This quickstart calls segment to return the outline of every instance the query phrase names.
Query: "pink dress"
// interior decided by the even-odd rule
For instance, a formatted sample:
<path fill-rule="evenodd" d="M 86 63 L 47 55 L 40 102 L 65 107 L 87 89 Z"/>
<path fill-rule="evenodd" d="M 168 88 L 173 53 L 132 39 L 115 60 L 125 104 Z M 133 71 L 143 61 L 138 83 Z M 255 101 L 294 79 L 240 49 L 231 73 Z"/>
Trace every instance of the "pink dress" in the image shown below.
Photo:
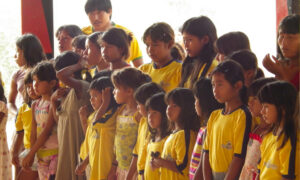
<path fill-rule="evenodd" d="M 6 127 L 7 117 L 8 111 L 6 105 L 3 101 L 0 101 L 0 112 L 5 114 L 4 115 L 3 118 L 0 124 L 0 179 L 6 180 L 10 180 L 12 179 L 11 164 L 10 154 L 8 149 L 6 133 Z"/>

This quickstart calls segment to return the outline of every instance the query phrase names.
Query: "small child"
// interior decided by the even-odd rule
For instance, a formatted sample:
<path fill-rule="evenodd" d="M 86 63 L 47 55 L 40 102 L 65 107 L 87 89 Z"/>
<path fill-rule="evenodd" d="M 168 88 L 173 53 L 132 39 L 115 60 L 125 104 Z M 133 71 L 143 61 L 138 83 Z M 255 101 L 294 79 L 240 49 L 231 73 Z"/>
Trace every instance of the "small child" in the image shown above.
<path fill-rule="evenodd" d="M 125 68 L 120 70 L 116 71 L 112 74 L 112 81 L 115 89 L 113 93 L 115 99 L 118 104 L 123 104 L 120 108 L 117 115 L 116 129 L 115 142 L 115 160 L 112 167 L 108 178 L 112 178 L 117 176 L 118 180 L 124 180 L 127 176 L 132 158 L 132 152 L 137 140 L 138 128 L 141 116 L 138 112 L 137 108 L 137 104 L 134 98 L 134 93 L 137 88 L 143 84 L 152 80 L 149 76 L 134 68 Z"/>
<path fill-rule="evenodd" d="M 261 153 L 261 159 L 258 167 L 259 171 L 259 179 L 300 179 L 300 132 L 297 126 L 297 121 L 300 120 L 294 118 L 295 109 L 297 101 L 297 91 L 290 83 L 283 81 L 274 81 L 276 82 L 269 83 L 262 87 L 258 94 L 259 100 L 262 104 L 262 116 L 267 124 L 271 125 L 271 130 L 266 134 L 260 147 Z"/>
<path fill-rule="evenodd" d="M 162 86 L 162 87 L 167 93 L 178 86 L 181 78 L 181 61 L 172 57 L 171 51 L 174 45 L 175 34 L 173 30 L 170 25 L 166 23 L 160 22 L 161 23 L 156 23 L 152 25 L 145 31 L 143 36 L 143 40 L 146 45 L 147 52 L 152 61 L 151 63 L 145 64 L 140 67 L 141 71 L 148 74 L 152 79 L 152 81 Z"/>
<path fill-rule="evenodd" d="M 216 57 L 216 53 L 214 47 L 214 42 L 216 41 L 217 37 L 216 29 L 214 24 L 208 17 L 204 16 L 195 17 L 191 18 L 184 23 L 181 29 L 181 33 L 183 37 L 184 46 L 187 53 L 187 56 L 183 62 L 182 67 L 181 79 L 180 86 L 192 89 L 194 83 L 201 77 L 208 77 L 209 73 L 218 65 L 218 61 L 214 59 Z"/>
<path fill-rule="evenodd" d="M 176 88 L 170 92 L 166 95 L 165 99 L 168 105 L 166 111 L 169 122 L 171 125 L 171 130 L 172 132 L 167 139 L 164 146 L 161 156 L 153 156 L 153 160 L 151 161 L 151 165 L 153 169 L 160 168 L 160 179 L 188 179 L 189 175 L 189 169 L 190 159 L 195 142 L 196 138 L 196 132 L 199 130 L 200 122 L 196 113 L 194 106 L 195 101 L 194 96 L 191 90 L 184 88 Z"/>
<path fill-rule="evenodd" d="M 34 159 L 35 153 L 38 159 L 38 173 L 40 179 L 54 179 L 56 171 L 57 163 L 58 150 L 57 127 L 55 122 L 51 115 L 52 113 L 50 106 L 50 99 L 52 94 L 58 86 L 58 81 L 56 77 L 56 73 L 52 63 L 46 62 L 40 62 L 32 71 L 33 86 L 36 94 L 41 96 L 41 98 L 33 102 L 32 107 L 33 117 L 32 121 L 31 136 L 30 140 L 32 146 L 30 151 L 26 157 L 22 160 L 22 165 L 25 169 L 31 166 Z M 45 132 L 43 131 L 47 131 L 47 135 L 42 141 L 40 135 L 44 136 Z"/>
<path fill-rule="evenodd" d="M 259 123 L 255 122 L 257 123 L 252 132 L 250 133 L 246 156 L 244 165 L 239 179 L 242 180 L 255 180 L 256 177 L 258 173 L 257 168 L 258 163 L 260 159 L 260 146 L 264 135 L 266 135 L 270 128 L 270 125 L 266 123 L 262 117 L 261 111 L 262 109 L 262 105 L 259 101 L 258 96 L 257 96 L 260 89 L 265 85 L 276 80 L 275 78 L 262 78 L 254 81 L 250 86 L 248 90 L 248 94 L 249 98 L 248 102 L 248 106 L 252 116 L 255 120 L 259 120 Z"/>
<path fill-rule="evenodd" d="M 4 92 L 4 90 L 2 84 L 0 84 L 0 175 L 1 179 L 2 179 L 12 180 L 12 174 L 10 160 L 10 155 L 7 143 L 6 128 L 7 118 L 8 114 L 8 110 L 6 106 L 6 98 Z"/>
<path fill-rule="evenodd" d="M 211 82 L 211 80 L 206 78 L 201 78 L 195 82 L 193 89 L 193 91 L 195 98 L 195 109 L 199 117 L 201 122 L 200 124 L 200 128 L 198 133 L 197 138 L 193 151 L 191 159 L 189 174 L 189 176 L 190 180 L 195 179 L 195 180 L 202 179 L 203 179 L 202 166 L 202 146 L 203 146 L 206 134 L 206 128 L 207 122 L 212 111 L 219 109 L 223 107 L 214 97 Z"/>
<path fill-rule="evenodd" d="M 130 67 L 130 64 L 127 63 L 126 60 L 130 55 L 129 51 L 130 47 L 131 46 L 129 46 L 132 40 L 132 35 L 127 33 L 123 30 L 119 28 L 111 28 L 103 34 L 101 38 L 98 41 L 101 47 L 101 52 L 102 56 L 106 62 L 110 63 L 110 70 L 120 69 L 126 67 Z"/>
<path fill-rule="evenodd" d="M 32 101 L 36 100 L 40 98 L 34 91 L 33 84 L 33 80 L 31 76 L 31 71 L 28 71 L 24 78 L 24 82 L 26 91 L 25 97 L 25 101 L 21 107 L 19 109 L 15 124 L 16 128 L 16 138 L 12 147 L 12 163 L 17 166 L 21 167 L 21 159 L 23 159 L 29 152 L 31 147 L 30 140 L 31 132 L 32 116 L 32 112 L 31 107 Z M 38 178 L 38 175 L 36 163 L 35 162 L 32 168 L 27 170 L 21 169 L 17 175 L 16 178 L 21 177 L 27 179 L 34 179 Z M 23 150 L 23 144 L 25 149 L 25 150 L 20 153 L 19 153 L 22 148 Z"/>
<path fill-rule="evenodd" d="M 227 60 L 220 63 L 212 72 L 212 84 L 214 96 L 219 103 L 224 103 L 225 107 L 222 109 L 216 110 L 211 113 L 207 126 L 207 133 L 204 144 L 203 151 L 203 167 L 204 179 L 237 179 L 244 163 L 244 159 L 246 155 L 247 145 L 251 129 L 252 119 L 251 115 L 246 105 L 247 101 L 246 87 L 244 85 L 244 78 L 241 65 L 231 60 Z"/>
<path fill-rule="evenodd" d="M 145 168 L 139 172 L 143 172 L 142 179 L 148 180 L 155 179 L 160 179 L 160 174 L 159 169 L 153 169 L 152 165 L 154 158 L 160 157 L 162 153 L 165 142 L 167 138 L 170 133 L 169 125 L 166 113 L 166 110 L 167 106 L 164 100 L 165 93 L 158 93 L 149 98 L 146 103 L 146 108 L 148 116 L 148 125 L 150 133 L 150 141 L 146 144 L 144 145 L 145 151 L 145 153 L 142 153 L 142 159 L 146 159 L 145 164 Z"/>
<path fill-rule="evenodd" d="M 162 88 L 157 84 L 153 82 L 149 82 L 144 84 L 137 88 L 137 89 L 134 94 L 134 97 L 137 103 L 137 108 L 141 117 L 138 130 L 138 135 L 136 144 L 132 154 L 133 154 L 132 161 L 130 167 L 130 169 L 127 176 L 127 179 L 131 179 L 137 172 L 139 172 L 144 169 L 145 165 L 145 159 L 142 159 L 141 156 L 143 152 L 144 145 L 149 141 L 147 141 L 149 134 L 147 120 L 147 113 L 145 105 L 147 100 L 148 99 L 155 94 L 160 92 L 164 92 Z M 139 179 L 142 177 L 138 175 Z"/>
<path fill-rule="evenodd" d="M 90 101 L 94 111 L 89 117 L 89 121 L 91 121 L 86 131 L 85 144 L 88 154 L 84 161 L 77 166 L 76 170 L 76 174 L 82 174 L 86 168 L 89 163 L 91 168 L 90 170 L 89 179 L 94 180 L 103 179 L 107 179 L 108 174 L 111 168 L 114 156 L 113 150 L 114 146 L 114 142 L 116 126 L 116 117 L 118 106 L 115 101 L 112 93 L 113 87 L 110 77 L 100 77 L 92 82 L 89 89 L 90 97 L 91 95 Z"/>

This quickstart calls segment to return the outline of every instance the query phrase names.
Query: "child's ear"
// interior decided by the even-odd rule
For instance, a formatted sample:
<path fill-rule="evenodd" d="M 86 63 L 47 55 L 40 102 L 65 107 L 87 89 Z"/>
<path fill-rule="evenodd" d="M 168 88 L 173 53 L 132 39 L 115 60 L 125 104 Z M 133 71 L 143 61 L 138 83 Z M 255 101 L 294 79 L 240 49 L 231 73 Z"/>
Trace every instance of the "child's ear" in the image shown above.
<path fill-rule="evenodd" d="M 235 83 L 234 88 L 238 90 L 238 92 L 241 88 L 242 90 L 243 85 L 244 85 L 242 81 L 239 81 Z"/>

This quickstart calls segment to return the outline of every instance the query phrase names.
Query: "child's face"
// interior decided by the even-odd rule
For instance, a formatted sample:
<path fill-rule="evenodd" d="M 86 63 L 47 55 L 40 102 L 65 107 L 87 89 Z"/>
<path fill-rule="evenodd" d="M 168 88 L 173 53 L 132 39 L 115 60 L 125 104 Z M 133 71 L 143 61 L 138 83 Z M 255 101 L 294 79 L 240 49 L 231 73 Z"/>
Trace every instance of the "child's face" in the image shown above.
<path fill-rule="evenodd" d="M 137 108 L 139 112 L 143 117 L 147 117 L 147 112 L 145 107 L 146 106 L 142 104 L 138 102 L 137 101 L 138 106 L 137 104 Z"/>
<path fill-rule="evenodd" d="M 195 106 L 194 104 L 196 112 L 199 117 L 203 116 L 202 115 L 202 113 L 199 100 L 196 96 L 195 99 Z"/>
<path fill-rule="evenodd" d="M 170 121 L 175 122 L 179 119 L 180 111 L 181 113 L 181 108 L 171 100 L 170 101 L 169 99 L 167 108 L 166 112 L 167 116 Z"/>
<path fill-rule="evenodd" d="M 36 94 L 37 95 L 42 95 L 51 94 L 52 90 L 53 86 L 54 87 L 52 82 L 44 81 L 39 80 L 37 76 L 35 74 L 33 77 L 33 87 Z"/>
<path fill-rule="evenodd" d="M 263 120 L 268 124 L 272 124 L 276 122 L 277 120 L 277 110 L 275 105 L 267 103 L 262 103 L 262 108 L 261 113 L 263 117 Z"/>
<path fill-rule="evenodd" d="M 252 117 L 260 117 L 262 114 L 261 115 L 262 105 L 259 100 L 256 96 L 250 96 L 248 102 L 248 106 L 251 113 Z"/>
<path fill-rule="evenodd" d="M 151 128 L 156 129 L 158 129 L 160 126 L 162 117 L 160 112 L 152 109 L 150 107 L 147 114 L 148 114 L 148 122 Z"/>
<path fill-rule="evenodd" d="M 90 89 L 89 93 L 90 95 L 90 102 L 92 106 L 95 111 L 99 109 L 102 103 L 102 93 L 97 90 L 93 89 Z"/>
<path fill-rule="evenodd" d="M 183 38 L 185 49 L 189 57 L 194 57 L 198 56 L 202 49 L 205 45 L 207 42 L 206 38 L 202 38 L 200 39 L 196 36 L 189 34 L 185 32 L 183 32 Z"/>
<path fill-rule="evenodd" d="M 72 39 L 73 39 L 66 31 L 62 30 L 63 31 L 60 31 L 57 37 L 57 39 L 59 43 L 59 49 L 60 53 L 64 52 L 65 51 L 71 51 L 72 49 Z"/>
<path fill-rule="evenodd" d="M 284 57 L 291 59 L 299 58 L 300 52 L 300 33 L 295 34 L 291 34 L 283 33 L 279 29 L 278 44 L 282 53 Z"/>
<path fill-rule="evenodd" d="M 108 12 L 101 10 L 102 11 L 96 10 L 93 11 L 88 13 L 88 17 L 94 29 L 94 31 L 100 31 L 102 32 L 107 30 L 107 27 L 109 27 L 110 21 L 110 17 L 112 13 L 111 9 L 109 12 Z"/>
<path fill-rule="evenodd" d="M 87 56 L 87 62 L 89 66 L 93 66 L 98 64 L 99 60 L 99 59 L 101 56 L 100 48 L 99 50 L 98 48 L 94 43 L 87 39 L 86 42 L 86 48 L 84 52 L 84 55 Z"/>
<path fill-rule="evenodd" d="M 220 103 L 224 103 L 231 99 L 232 99 L 237 96 L 239 96 L 239 92 L 240 88 L 236 87 L 234 87 L 225 79 L 224 74 L 220 73 L 215 73 L 212 77 L 212 86 L 214 95 L 216 100 Z"/>
<path fill-rule="evenodd" d="M 122 86 L 118 85 L 114 85 L 114 92 L 113 90 L 114 97 L 116 101 L 118 104 L 122 104 L 126 103 L 126 100 L 129 95 L 129 91 L 128 88 L 126 88 Z"/>
<path fill-rule="evenodd" d="M 172 43 L 166 43 L 162 41 L 154 41 L 148 36 L 145 41 L 147 53 L 151 59 L 155 62 L 165 61 L 171 59 L 168 59 L 170 56 L 172 45 Z"/>
<path fill-rule="evenodd" d="M 14 57 L 15 57 L 16 61 L 16 63 L 17 63 L 19 67 L 21 67 L 25 65 L 26 65 L 26 59 L 25 61 L 23 50 L 21 50 L 18 46 L 16 52 L 16 53 Z"/>
<path fill-rule="evenodd" d="M 34 90 L 33 85 L 32 83 L 29 83 L 25 85 L 26 89 L 26 91 L 28 95 L 32 100 L 33 98 L 33 100 L 38 98 L 38 94 L 37 96 Z"/>
<path fill-rule="evenodd" d="M 101 43 L 101 54 L 105 61 L 110 63 L 113 62 L 117 61 L 121 59 L 122 59 L 122 53 L 123 53 L 121 49 L 114 45 L 106 43 L 107 42 L 103 41 Z"/>

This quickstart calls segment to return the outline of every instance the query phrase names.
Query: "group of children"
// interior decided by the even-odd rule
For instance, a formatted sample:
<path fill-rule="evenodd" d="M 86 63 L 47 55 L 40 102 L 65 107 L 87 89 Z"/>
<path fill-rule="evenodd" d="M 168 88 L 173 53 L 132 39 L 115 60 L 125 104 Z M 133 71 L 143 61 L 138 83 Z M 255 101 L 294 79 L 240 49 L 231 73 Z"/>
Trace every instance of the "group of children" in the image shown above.
<path fill-rule="evenodd" d="M 197 179 L 300 179 L 300 143 L 298 94 L 299 86 L 299 43 L 289 43 L 294 37 L 300 40 L 299 15 L 289 15 L 281 23 L 279 29 L 278 44 L 283 62 L 266 56 L 264 63 L 269 70 L 276 75 L 276 78 L 264 78 L 262 71 L 258 68 L 256 56 L 250 49 L 250 42 L 243 32 L 232 32 L 217 38 L 216 29 L 212 21 L 206 16 L 195 17 L 186 21 L 181 28 L 186 55 L 182 60 L 181 49 L 176 45 L 174 32 L 168 24 L 163 22 L 155 23 L 147 28 L 142 38 L 152 62 L 133 69 L 126 60 L 131 56 L 133 35 L 119 28 L 113 27 L 104 32 L 95 32 L 87 36 L 77 36 L 72 40 L 73 51 L 63 51 L 65 44 L 61 46 L 61 54 L 52 60 L 46 61 L 42 50 L 36 50 L 41 44 L 33 34 L 27 34 L 18 39 L 16 59 L 20 69 L 12 81 L 13 90 L 9 98 L 9 109 L 16 109 L 14 103 L 15 94 L 23 92 L 24 102 L 18 110 L 16 118 L 16 137 L 11 150 L 12 162 L 16 171 L 16 179 L 89 179 L 93 180 L 106 179 Z M 6 100 L 2 85 L 0 91 L 0 179 L 10 179 L 10 163 L 5 131 L 7 116 Z M 285 72 L 287 67 L 293 67 L 293 71 Z M 96 11 L 106 11 L 104 8 Z"/>

